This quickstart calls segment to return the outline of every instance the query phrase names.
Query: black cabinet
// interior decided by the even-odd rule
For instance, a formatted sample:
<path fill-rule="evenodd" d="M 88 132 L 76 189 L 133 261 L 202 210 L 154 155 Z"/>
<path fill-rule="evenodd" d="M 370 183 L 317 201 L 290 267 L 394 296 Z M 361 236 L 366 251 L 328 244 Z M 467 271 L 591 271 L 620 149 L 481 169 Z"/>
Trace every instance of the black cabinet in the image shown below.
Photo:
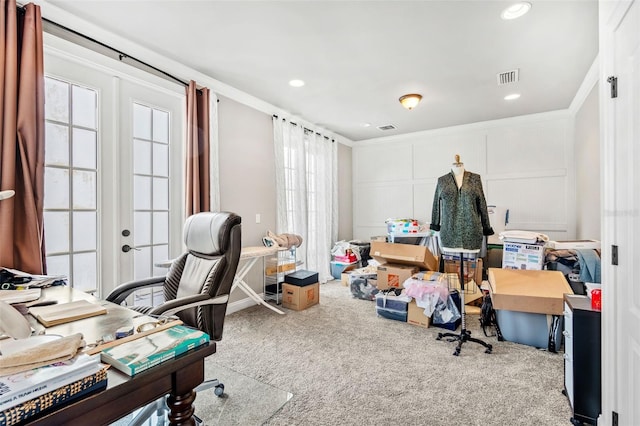
<path fill-rule="evenodd" d="M 565 303 L 564 312 L 565 319 L 564 323 L 565 351 L 564 357 L 565 383 L 565 393 L 569 400 L 573 411 L 572 423 L 577 425 L 586 423 L 595 425 L 601 412 L 601 312 L 591 308 L 591 300 L 585 296 L 566 294 L 564 298 Z"/>

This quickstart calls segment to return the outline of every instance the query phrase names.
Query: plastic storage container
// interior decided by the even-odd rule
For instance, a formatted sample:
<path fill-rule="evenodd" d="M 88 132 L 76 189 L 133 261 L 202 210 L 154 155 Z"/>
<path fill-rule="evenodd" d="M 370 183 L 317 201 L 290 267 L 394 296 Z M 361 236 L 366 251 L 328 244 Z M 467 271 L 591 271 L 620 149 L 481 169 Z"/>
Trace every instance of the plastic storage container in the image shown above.
<path fill-rule="evenodd" d="M 505 340 L 545 349 L 555 352 L 561 347 L 561 343 L 563 324 L 563 317 L 532 313 L 521 312 L 497 309 L 496 312 L 497 321 L 503 336 Z M 550 341 L 553 341 L 553 345 L 550 345 Z"/>
<path fill-rule="evenodd" d="M 408 311 L 408 305 L 412 298 L 407 296 L 396 296 L 389 294 L 378 293 L 375 295 L 376 303 L 376 313 L 380 316 L 389 319 L 405 322 L 407 321 Z"/>

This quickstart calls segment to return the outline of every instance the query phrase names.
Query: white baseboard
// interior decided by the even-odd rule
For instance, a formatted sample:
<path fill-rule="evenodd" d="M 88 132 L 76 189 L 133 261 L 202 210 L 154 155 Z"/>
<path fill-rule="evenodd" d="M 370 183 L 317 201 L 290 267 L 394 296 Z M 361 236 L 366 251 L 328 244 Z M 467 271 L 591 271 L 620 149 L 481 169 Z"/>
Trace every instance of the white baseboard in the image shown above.
<path fill-rule="evenodd" d="M 247 297 L 245 298 L 228 304 L 226 313 L 227 315 L 232 313 L 237 312 L 250 307 L 258 304 L 250 298 Z M 263 294 L 259 294 L 260 297 L 263 297 Z"/>

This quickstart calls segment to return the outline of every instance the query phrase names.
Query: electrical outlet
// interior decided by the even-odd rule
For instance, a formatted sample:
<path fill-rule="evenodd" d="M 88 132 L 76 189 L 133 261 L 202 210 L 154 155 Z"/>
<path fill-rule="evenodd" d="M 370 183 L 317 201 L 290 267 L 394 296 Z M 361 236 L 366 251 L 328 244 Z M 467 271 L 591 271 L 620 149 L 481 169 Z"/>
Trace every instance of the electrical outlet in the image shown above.
<path fill-rule="evenodd" d="M 256 224 L 260 224 L 261 222 L 261 214 L 257 213 L 256 216 Z"/>

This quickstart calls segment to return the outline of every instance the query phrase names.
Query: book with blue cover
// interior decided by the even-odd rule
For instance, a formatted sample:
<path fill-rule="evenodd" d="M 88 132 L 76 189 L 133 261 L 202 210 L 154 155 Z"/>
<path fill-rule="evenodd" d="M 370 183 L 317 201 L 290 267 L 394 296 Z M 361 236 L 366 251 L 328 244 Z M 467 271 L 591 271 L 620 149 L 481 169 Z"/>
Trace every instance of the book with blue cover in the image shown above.
<path fill-rule="evenodd" d="M 209 335 L 199 330 L 182 325 L 178 325 L 173 327 L 135 339 L 101 351 L 101 360 L 128 375 L 133 376 L 157 365 L 174 358 L 186 352 L 209 342 Z"/>

